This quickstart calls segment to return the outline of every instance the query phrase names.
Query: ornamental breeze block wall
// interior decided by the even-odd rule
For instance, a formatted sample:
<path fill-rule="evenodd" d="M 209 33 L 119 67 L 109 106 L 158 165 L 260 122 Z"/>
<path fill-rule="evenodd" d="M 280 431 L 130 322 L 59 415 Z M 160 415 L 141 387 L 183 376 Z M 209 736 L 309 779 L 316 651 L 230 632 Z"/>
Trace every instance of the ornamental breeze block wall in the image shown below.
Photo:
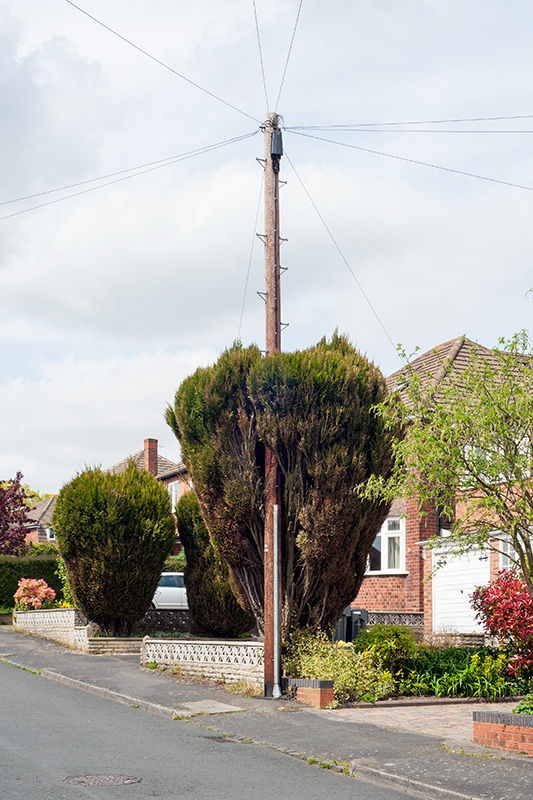
<path fill-rule="evenodd" d="M 477 712 L 473 713 L 473 742 L 484 746 L 493 747 L 533 755 L 533 715 L 491 712 Z"/>
<path fill-rule="evenodd" d="M 156 662 L 158 666 L 178 667 L 186 674 L 214 679 L 222 679 L 229 683 L 246 680 L 263 687 L 263 666 L 264 648 L 261 642 L 226 641 L 214 640 L 174 640 L 145 637 L 142 644 L 141 657 L 141 664 Z"/>
<path fill-rule="evenodd" d="M 81 612 L 74 608 L 25 611 L 13 611 L 13 627 L 18 630 L 53 640 L 65 645 L 84 648 L 82 644 L 88 640 L 88 622 Z"/>
<path fill-rule="evenodd" d="M 64 645 L 76 648 L 92 654 L 108 655 L 127 654 L 140 654 L 141 642 L 139 638 L 121 638 L 93 637 L 93 627 L 77 608 L 40 610 L 30 611 L 15 611 L 13 615 L 13 626 L 18 630 L 52 640 Z"/>

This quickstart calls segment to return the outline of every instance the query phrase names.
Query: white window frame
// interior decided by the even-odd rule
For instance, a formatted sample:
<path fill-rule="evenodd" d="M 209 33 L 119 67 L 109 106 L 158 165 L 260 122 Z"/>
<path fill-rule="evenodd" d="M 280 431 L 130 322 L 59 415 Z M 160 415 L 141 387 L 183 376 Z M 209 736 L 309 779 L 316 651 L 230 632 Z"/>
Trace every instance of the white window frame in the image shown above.
<path fill-rule="evenodd" d="M 170 498 L 171 504 L 171 508 L 172 512 L 174 512 L 179 499 L 179 481 L 175 480 L 167 484 L 167 488 Z"/>
<path fill-rule="evenodd" d="M 406 572 L 405 565 L 406 538 L 405 533 L 405 517 L 395 515 L 391 515 L 385 521 L 376 539 L 381 538 L 381 569 L 371 569 L 371 556 L 369 555 L 367 570 L 366 575 L 370 576 L 388 574 L 400 574 Z M 389 567 L 389 540 L 394 538 L 399 538 L 399 563 L 398 567 Z"/>
<path fill-rule="evenodd" d="M 494 537 L 498 542 L 499 562 L 499 567 L 501 570 L 506 569 L 511 569 L 516 566 L 515 562 L 510 560 L 510 556 L 517 556 L 516 552 L 512 546 L 509 535 L 499 533 L 498 535 Z"/>
<path fill-rule="evenodd" d="M 47 538 L 47 541 L 51 541 L 52 542 L 56 541 L 55 533 L 51 527 L 47 527 L 45 530 Z"/>

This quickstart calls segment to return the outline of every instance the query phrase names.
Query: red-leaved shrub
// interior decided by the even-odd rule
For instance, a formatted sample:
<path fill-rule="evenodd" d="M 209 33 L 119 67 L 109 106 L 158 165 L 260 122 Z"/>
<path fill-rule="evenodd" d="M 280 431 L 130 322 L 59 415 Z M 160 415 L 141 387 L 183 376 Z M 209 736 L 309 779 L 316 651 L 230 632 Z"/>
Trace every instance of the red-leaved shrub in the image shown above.
<path fill-rule="evenodd" d="M 529 672 L 533 667 L 533 603 L 525 583 L 514 570 L 502 570 L 487 586 L 476 588 L 471 597 L 471 603 L 477 613 L 476 617 L 482 622 L 487 633 L 497 638 L 512 651 L 508 671 L 515 675 L 523 671 Z"/>

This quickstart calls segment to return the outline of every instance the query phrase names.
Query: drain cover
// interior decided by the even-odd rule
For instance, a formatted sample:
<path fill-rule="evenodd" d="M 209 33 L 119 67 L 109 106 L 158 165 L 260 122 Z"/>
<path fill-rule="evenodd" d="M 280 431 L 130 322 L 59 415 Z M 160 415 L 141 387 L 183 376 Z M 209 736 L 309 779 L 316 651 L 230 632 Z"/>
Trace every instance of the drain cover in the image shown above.
<path fill-rule="evenodd" d="M 84 785 L 107 786 L 114 786 L 130 784 L 141 782 L 142 779 L 137 777 L 122 775 L 83 775 L 73 777 L 71 776 L 67 777 L 64 782 L 71 784 Z"/>

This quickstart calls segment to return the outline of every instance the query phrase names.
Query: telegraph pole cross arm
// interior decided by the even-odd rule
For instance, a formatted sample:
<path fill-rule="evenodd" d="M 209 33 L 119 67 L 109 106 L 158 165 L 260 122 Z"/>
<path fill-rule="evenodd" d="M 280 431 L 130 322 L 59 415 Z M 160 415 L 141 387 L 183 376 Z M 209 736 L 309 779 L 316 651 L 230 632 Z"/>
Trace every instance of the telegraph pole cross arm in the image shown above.
<path fill-rule="evenodd" d="M 264 696 L 280 697 L 281 693 L 281 640 L 280 607 L 281 596 L 280 585 L 280 564 L 281 490 L 278 469 L 275 456 L 268 448 L 265 453 L 265 506 L 264 559 Z M 266 350 L 267 356 L 281 350 L 280 242 L 279 217 L 279 173 L 282 150 L 282 135 L 279 129 L 279 117 L 275 114 L 267 114 L 264 124 L 265 154 L 265 307 L 266 313 Z"/>

